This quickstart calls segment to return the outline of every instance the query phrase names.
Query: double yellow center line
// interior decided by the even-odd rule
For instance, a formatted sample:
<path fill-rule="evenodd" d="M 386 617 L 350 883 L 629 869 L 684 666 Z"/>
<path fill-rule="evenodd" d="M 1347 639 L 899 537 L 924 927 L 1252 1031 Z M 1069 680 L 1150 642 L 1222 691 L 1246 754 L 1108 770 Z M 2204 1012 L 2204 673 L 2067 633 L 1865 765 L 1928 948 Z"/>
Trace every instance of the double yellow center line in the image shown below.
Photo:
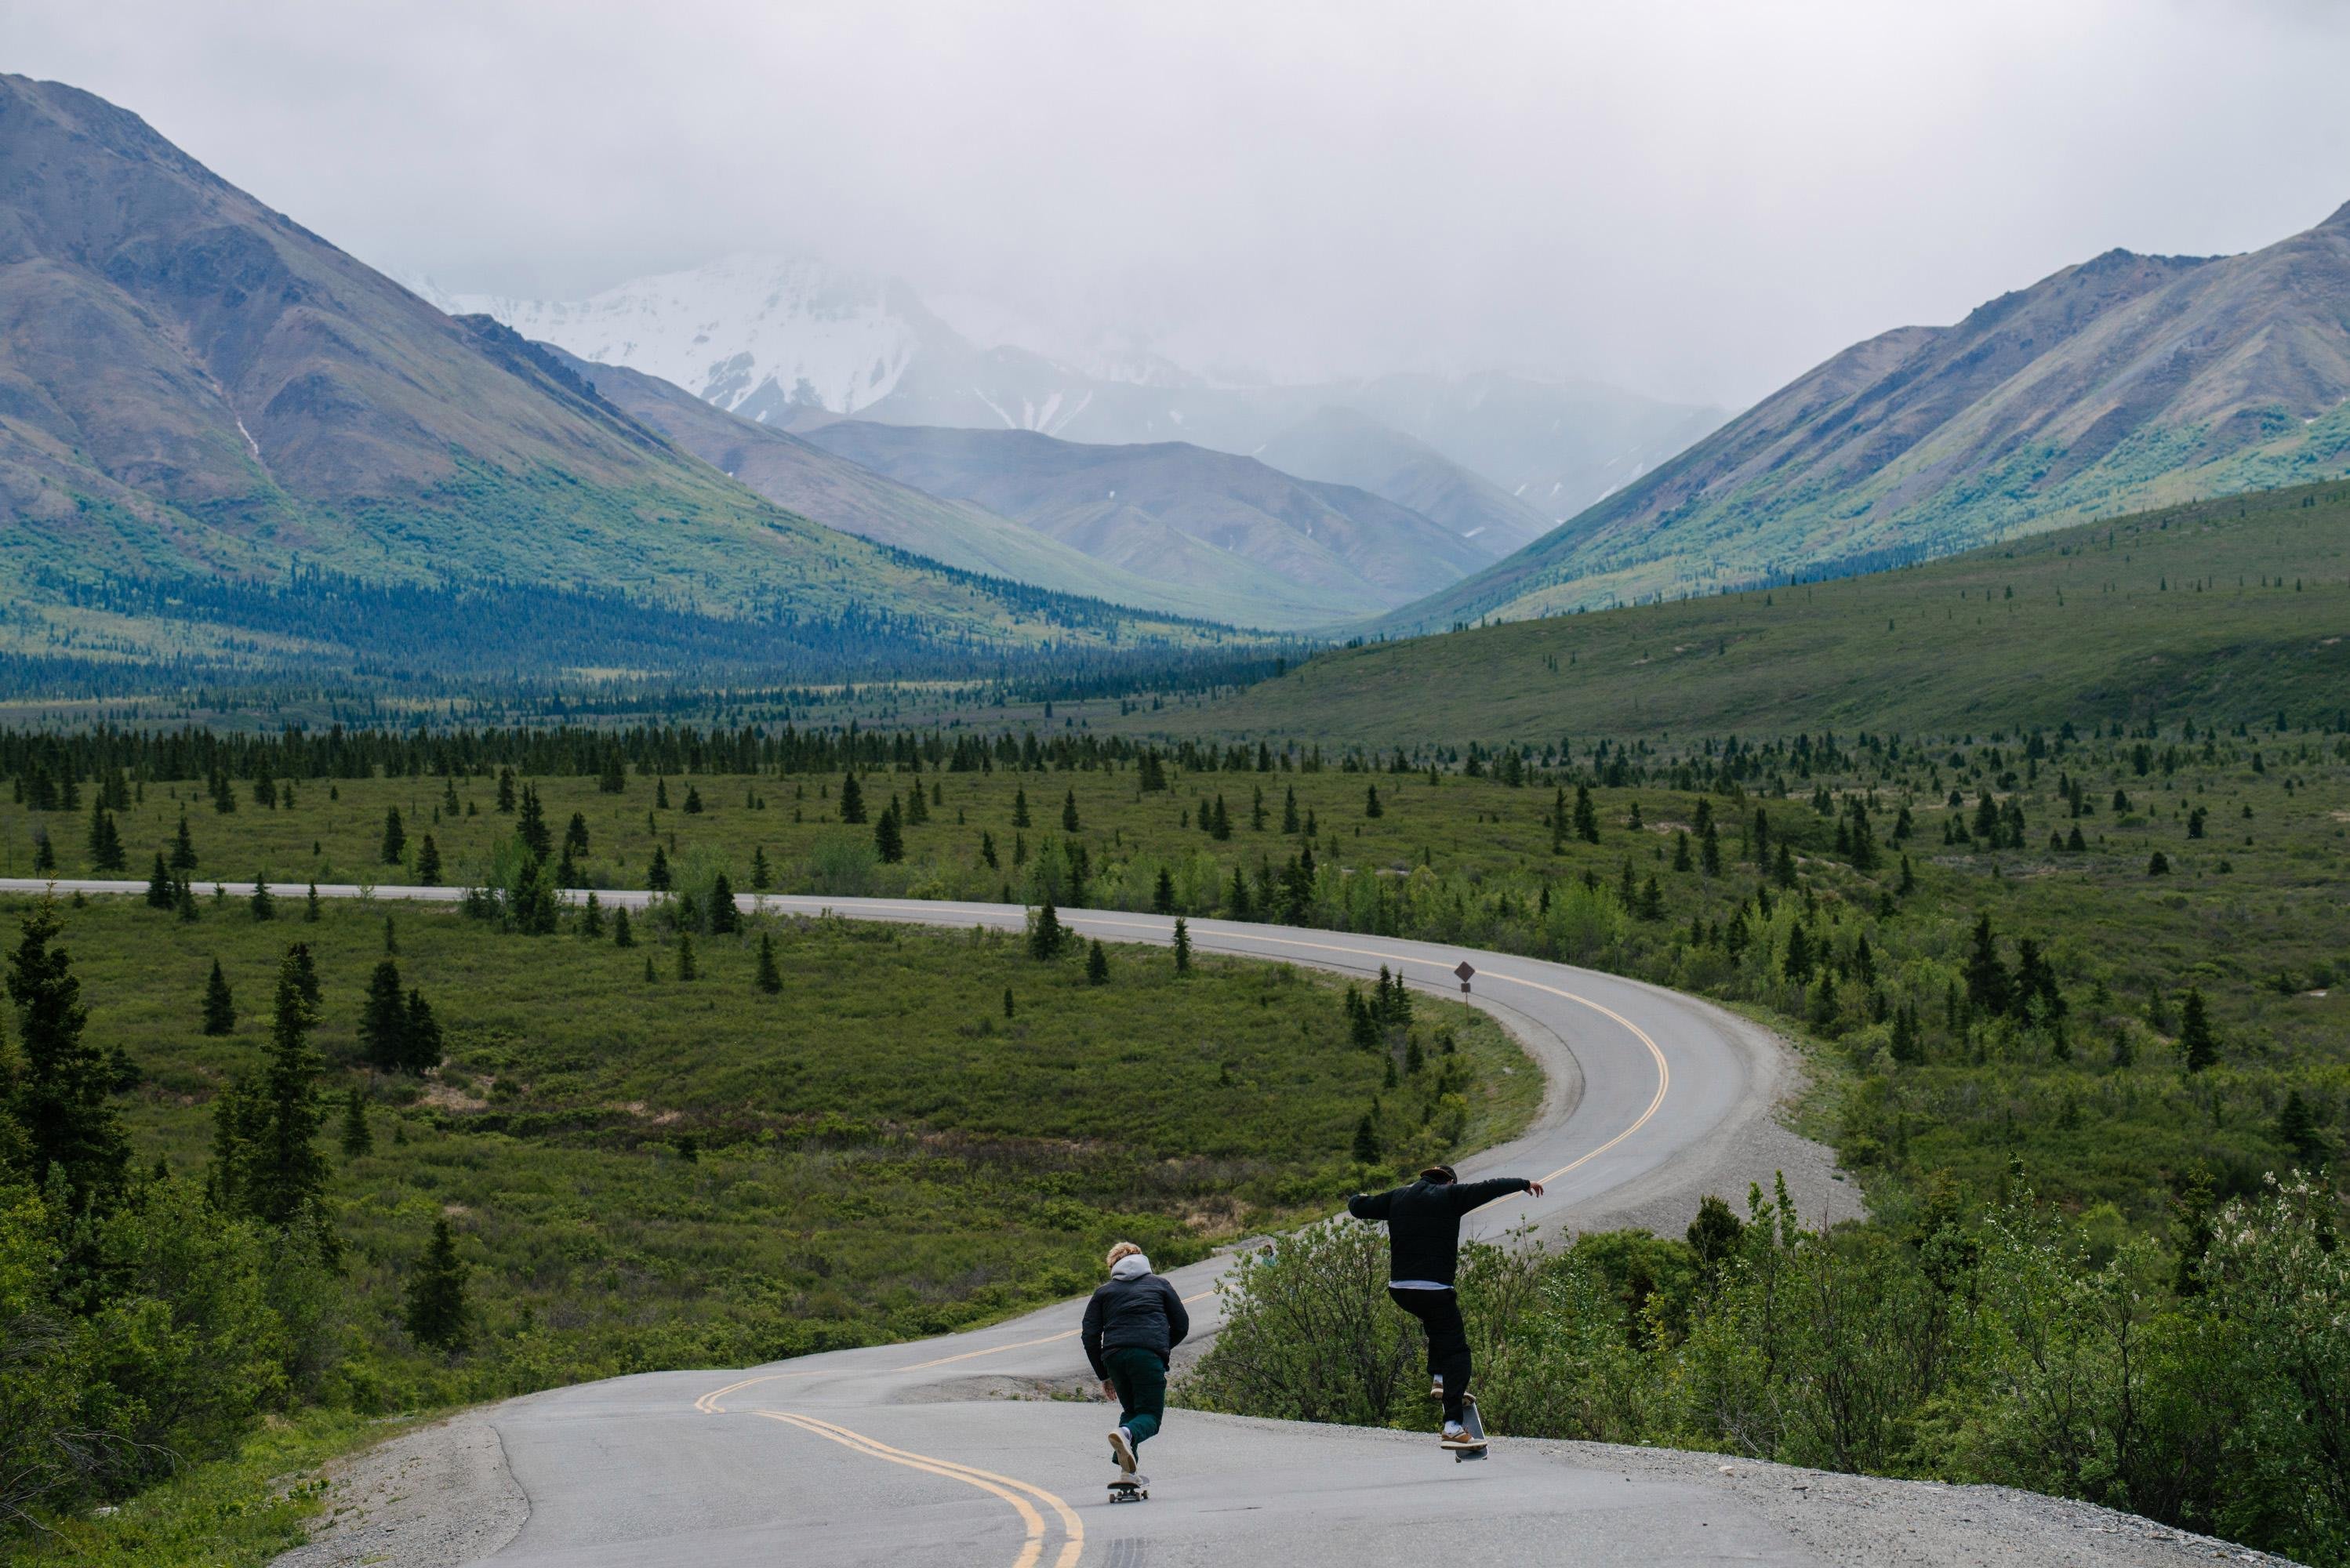
<path fill-rule="evenodd" d="M 1039 1568 L 1049 1532 L 1045 1511 L 1055 1516 L 1063 1539 L 1053 1568 L 1077 1568 L 1086 1538 L 1082 1520 L 1059 1496 L 1032 1483 L 948 1459 L 913 1453 L 804 1413 L 759 1410 L 747 1413 L 785 1424 L 867 1457 L 962 1483 L 993 1495 L 1011 1506 L 1024 1524 L 1024 1541 L 1012 1568 Z M 1611 1138 L 1540 1179 L 1546 1186 L 1620 1145 L 1648 1124 L 1665 1102 L 1670 1085 L 1670 1068 L 1663 1051 L 1649 1034 L 1620 1012 L 1571 992 L 1503 971 L 1487 971 L 1482 978 L 1521 985 L 1588 1008 L 1624 1028 L 1649 1052 L 1659 1075 L 1655 1094 L 1638 1116 Z M 1314 942 L 1293 938 L 1251 937 L 1255 944 L 1345 954 L 1403 965 L 1435 964 L 1434 961 L 1335 943 Z M 899 1372 L 918 1371 L 1077 1337 L 1076 1329 L 1029 1340 L 954 1354 L 889 1370 Z M 694 1407 L 704 1413 L 722 1414 L 721 1398 L 760 1383 L 819 1375 L 815 1372 L 786 1372 L 749 1377 L 703 1395 Z M 1096 919 L 1083 923 L 1156 930 L 1139 922 Z M 1185 1299 L 1196 1303 L 1212 1293 L 1203 1293 Z"/>

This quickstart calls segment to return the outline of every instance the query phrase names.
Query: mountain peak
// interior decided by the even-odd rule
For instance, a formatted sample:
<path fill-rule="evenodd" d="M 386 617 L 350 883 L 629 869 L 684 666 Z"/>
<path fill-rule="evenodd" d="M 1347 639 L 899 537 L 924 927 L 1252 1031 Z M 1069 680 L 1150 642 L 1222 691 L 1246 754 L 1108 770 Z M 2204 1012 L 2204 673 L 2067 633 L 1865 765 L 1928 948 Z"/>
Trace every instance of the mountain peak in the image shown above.
<path fill-rule="evenodd" d="M 2317 225 L 2313 232 L 2350 233 L 2350 202 L 2345 202 Z"/>

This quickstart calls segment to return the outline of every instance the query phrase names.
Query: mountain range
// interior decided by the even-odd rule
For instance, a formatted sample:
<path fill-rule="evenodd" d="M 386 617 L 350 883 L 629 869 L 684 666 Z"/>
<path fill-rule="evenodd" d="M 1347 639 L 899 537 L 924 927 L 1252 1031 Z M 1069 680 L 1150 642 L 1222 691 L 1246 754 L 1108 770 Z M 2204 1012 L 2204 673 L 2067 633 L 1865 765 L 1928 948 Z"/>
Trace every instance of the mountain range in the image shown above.
<path fill-rule="evenodd" d="M 1035 431 L 900 426 L 848 420 L 812 430 L 808 441 L 868 469 L 941 497 L 967 502 L 1015 519 L 1096 559 L 1179 588 L 1213 594 L 1247 623 L 1285 627 L 1326 625 L 1409 602 L 1432 580 L 1450 581 L 1486 564 L 1496 553 L 1409 508 L 1353 486 L 1301 480 L 1252 459 L 1176 441 L 1109 446 L 1063 441 Z"/>
<path fill-rule="evenodd" d="M 1128 445 L 1177 441 L 1288 466 L 1273 452 L 1331 459 L 1299 477 L 1353 484 L 1417 510 L 1413 495 L 1448 494 L 1456 512 L 1435 520 L 1461 534 L 1484 527 L 1513 548 L 1659 463 L 1721 422 L 1721 411 L 1655 400 L 1614 389 L 1495 372 L 1457 376 L 1409 374 L 1296 386 L 1221 385 L 1141 348 L 1089 356 L 1083 366 L 1015 344 L 978 345 L 931 312 L 903 282 L 858 274 L 804 258 L 734 255 L 699 268 L 627 281 L 580 301 L 538 301 L 442 291 L 426 278 L 414 286 L 452 314 L 483 313 L 585 359 L 652 373 L 746 419 L 803 432 L 845 417 L 888 424 L 1025 430 L 1090 444 Z M 1343 442 L 1329 440 L 1332 420 L 1347 427 Z"/>
<path fill-rule="evenodd" d="M 1486 616 L 1510 618 L 1929 558 L 2023 534 L 2167 503 L 2342 475 L 2350 470 L 2350 205 L 2312 229 L 2255 252 L 2221 257 L 2147 256 L 2116 249 L 1984 304 L 1954 326 L 1902 327 L 1851 347 L 1521 552 L 1386 619 L 1385 630 L 1419 632 Z"/>
<path fill-rule="evenodd" d="M 562 305 L 411 292 L 213 174 L 127 111 L 70 87 L 0 76 L 0 574 L 12 605 L 0 658 L 333 657 L 354 644 L 348 584 L 413 591 L 403 615 L 451 594 L 536 592 L 529 607 L 449 619 L 513 631 L 506 647 L 547 667 L 653 671 L 683 654 L 840 676 L 830 649 L 928 670 L 1017 650 L 1217 646 L 1242 628 L 1407 633 L 1909 562 L 2155 504 L 2339 475 L 2350 468 L 2350 206 L 2303 234 L 2233 257 L 2101 255 L 1988 303 L 1950 327 L 1903 327 L 1847 348 L 1734 419 L 1567 382 L 1496 372 L 1280 387 L 1217 386 L 1135 344 L 1077 364 L 959 334 L 905 287 L 806 263 L 743 256 Z M 373 635 L 385 659 L 413 652 L 383 599 Z M 521 629 L 534 616 L 573 628 L 570 654 Z M 633 652 L 623 621 L 670 652 Z M 766 628 L 730 641 L 718 620 Z"/>
<path fill-rule="evenodd" d="M 1153 618 L 994 584 L 891 552 L 778 506 L 680 449 L 510 329 L 484 316 L 451 317 L 217 177 L 126 111 L 72 87 L 0 76 L 0 578 L 9 582 L 16 646 L 53 647 L 101 627 L 112 655 L 253 642 L 250 624 L 234 635 L 97 618 L 74 604 L 99 576 L 172 582 L 292 581 L 321 571 L 357 581 L 466 586 L 505 581 L 806 628 L 847 618 L 890 626 L 904 647 L 1100 643 L 1196 635 Z"/>

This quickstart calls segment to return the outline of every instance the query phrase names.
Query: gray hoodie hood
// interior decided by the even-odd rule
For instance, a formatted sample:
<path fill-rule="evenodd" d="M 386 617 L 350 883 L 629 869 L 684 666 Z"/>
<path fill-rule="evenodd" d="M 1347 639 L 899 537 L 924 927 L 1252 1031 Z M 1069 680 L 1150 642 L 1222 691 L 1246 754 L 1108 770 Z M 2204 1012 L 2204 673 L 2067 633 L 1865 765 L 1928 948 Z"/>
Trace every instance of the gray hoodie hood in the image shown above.
<path fill-rule="evenodd" d="M 1115 1280 L 1125 1281 L 1138 1279 L 1152 1272 L 1147 1256 L 1139 1252 L 1127 1255 L 1111 1267 L 1110 1277 Z"/>

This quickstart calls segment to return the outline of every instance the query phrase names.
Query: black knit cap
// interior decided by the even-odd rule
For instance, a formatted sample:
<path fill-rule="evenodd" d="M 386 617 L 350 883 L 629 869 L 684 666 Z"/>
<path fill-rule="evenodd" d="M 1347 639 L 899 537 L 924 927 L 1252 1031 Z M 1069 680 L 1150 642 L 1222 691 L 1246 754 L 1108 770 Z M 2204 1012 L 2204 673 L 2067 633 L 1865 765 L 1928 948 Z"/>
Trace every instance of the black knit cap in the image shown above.
<path fill-rule="evenodd" d="M 1419 1174 L 1422 1179 L 1434 1182 L 1450 1184 L 1458 1179 L 1452 1166 L 1443 1164 L 1435 1164 L 1422 1169 Z"/>

